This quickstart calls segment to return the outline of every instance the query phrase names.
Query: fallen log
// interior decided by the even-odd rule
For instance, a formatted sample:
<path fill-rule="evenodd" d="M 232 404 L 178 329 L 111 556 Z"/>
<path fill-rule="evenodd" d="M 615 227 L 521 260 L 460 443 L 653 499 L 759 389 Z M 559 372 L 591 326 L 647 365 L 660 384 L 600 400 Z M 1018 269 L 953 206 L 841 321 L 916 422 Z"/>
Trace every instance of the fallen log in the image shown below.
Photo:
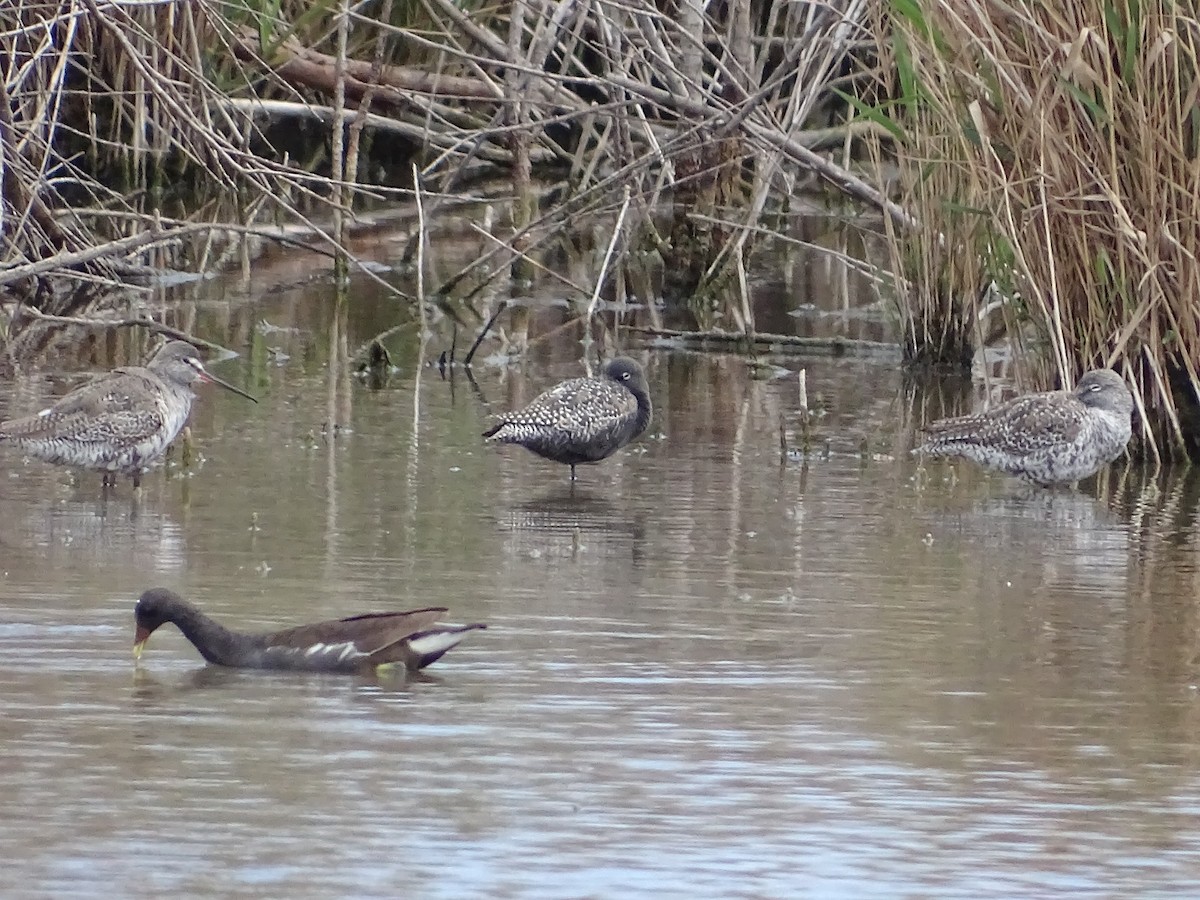
<path fill-rule="evenodd" d="M 705 331 L 689 331 L 643 326 L 629 326 L 628 330 L 658 338 L 675 346 L 699 350 L 723 350 L 746 349 L 750 344 L 758 351 L 787 353 L 793 352 L 820 353 L 838 357 L 842 356 L 900 358 L 903 350 L 898 343 L 846 338 L 838 336 L 820 337 L 799 336 L 760 332 L 751 334 L 711 330 Z"/>

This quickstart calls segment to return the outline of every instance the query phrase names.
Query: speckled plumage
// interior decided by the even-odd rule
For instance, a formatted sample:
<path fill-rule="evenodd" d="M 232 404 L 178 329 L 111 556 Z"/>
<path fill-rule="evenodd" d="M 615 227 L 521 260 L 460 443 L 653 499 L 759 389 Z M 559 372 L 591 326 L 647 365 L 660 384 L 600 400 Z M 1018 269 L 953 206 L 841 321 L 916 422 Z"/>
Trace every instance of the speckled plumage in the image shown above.
<path fill-rule="evenodd" d="M 34 415 L 0 423 L 0 440 L 46 462 L 105 472 L 106 485 L 116 473 L 132 476 L 136 488 L 144 471 L 158 461 L 186 423 L 194 396 L 190 386 L 197 381 L 211 382 L 253 400 L 252 396 L 206 372 L 195 347 L 183 341 L 173 341 L 164 344 L 145 367 L 122 367 L 98 377 L 67 394 L 54 405 Z"/>
<path fill-rule="evenodd" d="M 1025 478 L 1040 485 L 1067 483 L 1088 477 L 1116 459 L 1125 448 L 1131 436 L 1132 397 L 1122 378 L 1113 370 L 1102 369 L 1085 372 L 1074 390 L 1030 394 L 1013 399 L 984 412 L 935 422 L 926 428 L 925 441 L 914 450 L 934 456 L 967 458 L 990 469 Z"/>
<path fill-rule="evenodd" d="M 625 356 L 608 361 L 599 377 L 576 378 L 561 383 L 540 395 L 524 408 L 500 416 L 498 424 L 483 434 L 484 438 L 502 443 L 518 444 L 547 459 L 569 465 L 574 481 L 576 464 L 600 462 L 644 432 L 652 418 L 652 407 L 643 370 L 637 362 Z"/>
<path fill-rule="evenodd" d="M 447 609 L 438 607 L 402 612 L 371 613 L 266 633 L 246 634 L 227 629 L 167 588 L 145 590 L 135 605 L 135 657 L 139 657 L 145 644 L 153 632 L 168 622 L 175 624 L 209 663 L 228 667 L 340 673 L 372 673 L 383 667 L 402 666 L 412 673 L 436 661 L 470 632 L 487 627 L 478 623 L 460 626 L 436 625 Z"/>

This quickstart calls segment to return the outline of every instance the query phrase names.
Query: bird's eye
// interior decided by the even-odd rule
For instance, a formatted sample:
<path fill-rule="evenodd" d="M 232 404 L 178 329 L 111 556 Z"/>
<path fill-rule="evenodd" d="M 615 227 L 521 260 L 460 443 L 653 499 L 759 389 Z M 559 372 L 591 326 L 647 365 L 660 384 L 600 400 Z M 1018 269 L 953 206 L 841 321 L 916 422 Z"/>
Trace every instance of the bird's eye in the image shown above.
<path fill-rule="evenodd" d="M 625 380 L 629 380 L 630 374 L 626 372 L 622 374 L 622 379 Z"/>

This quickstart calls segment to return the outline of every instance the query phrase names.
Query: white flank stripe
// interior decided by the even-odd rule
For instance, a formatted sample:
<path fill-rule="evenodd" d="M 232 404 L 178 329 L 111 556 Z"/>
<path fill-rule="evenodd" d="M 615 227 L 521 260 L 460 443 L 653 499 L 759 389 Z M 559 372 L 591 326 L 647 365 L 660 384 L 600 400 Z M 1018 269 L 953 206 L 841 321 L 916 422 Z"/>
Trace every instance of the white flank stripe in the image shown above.
<path fill-rule="evenodd" d="M 304 656 L 312 656 L 316 654 L 326 652 L 326 645 L 323 643 L 316 643 L 307 649 Z"/>

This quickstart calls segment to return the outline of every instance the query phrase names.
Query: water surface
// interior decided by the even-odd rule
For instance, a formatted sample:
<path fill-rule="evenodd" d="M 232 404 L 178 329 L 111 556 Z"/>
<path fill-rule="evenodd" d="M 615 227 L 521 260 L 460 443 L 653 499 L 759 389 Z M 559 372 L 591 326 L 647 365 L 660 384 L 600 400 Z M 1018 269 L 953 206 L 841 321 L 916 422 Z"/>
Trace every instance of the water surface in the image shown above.
<path fill-rule="evenodd" d="M 934 400 L 903 386 L 892 361 L 776 358 L 792 375 L 761 380 L 739 357 L 642 350 L 657 410 L 647 437 L 569 484 L 567 469 L 479 440 L 488 415 L 581 370 L 577 343 L 547 344 L 517 366 L 477 366 L 478 390 L 419 363 L 441 348 L 401 336 L 394 375 L 381 389 L 330 374 L 329 360 L 379 330 L 381 305 L 365 300 L 331 323 L 326 302 L 303 294 L 273 296 L 206 327 L 246 355 L 217 369 L 263 396 L 258 406 L 205 387 L 192 421 L 198 461 L 151 475 L 136 504 L 125 484 L 104 504 L 96 475 L 75 477 L 3 450 L 0 504 L 0 847 L 6 896 L 633 896 L 1191 897 L 1200 869 L 1200 714 L 1196 693 L 1196 483 L 1120 470 L 1075 492 L 1029 491 L 961 464 L 920 467 L 903 452 L 913 408 Z M 371 610 L 446 604 L 452 620 L 490 623 L 413 682 L 209 670 L 176 630 L 156 632 L 138 669 L 131 658 L 133 599 L 157 583 L 177 589 L 232 626 L 262 629 Z M 795 451 L 799 368 L 827 413 L 814 424 L 813 455 L 780 455 L 780 419 Z M 69 385 L 30 375 L 0 397 L 0 417 L 29 410 Z"/>

